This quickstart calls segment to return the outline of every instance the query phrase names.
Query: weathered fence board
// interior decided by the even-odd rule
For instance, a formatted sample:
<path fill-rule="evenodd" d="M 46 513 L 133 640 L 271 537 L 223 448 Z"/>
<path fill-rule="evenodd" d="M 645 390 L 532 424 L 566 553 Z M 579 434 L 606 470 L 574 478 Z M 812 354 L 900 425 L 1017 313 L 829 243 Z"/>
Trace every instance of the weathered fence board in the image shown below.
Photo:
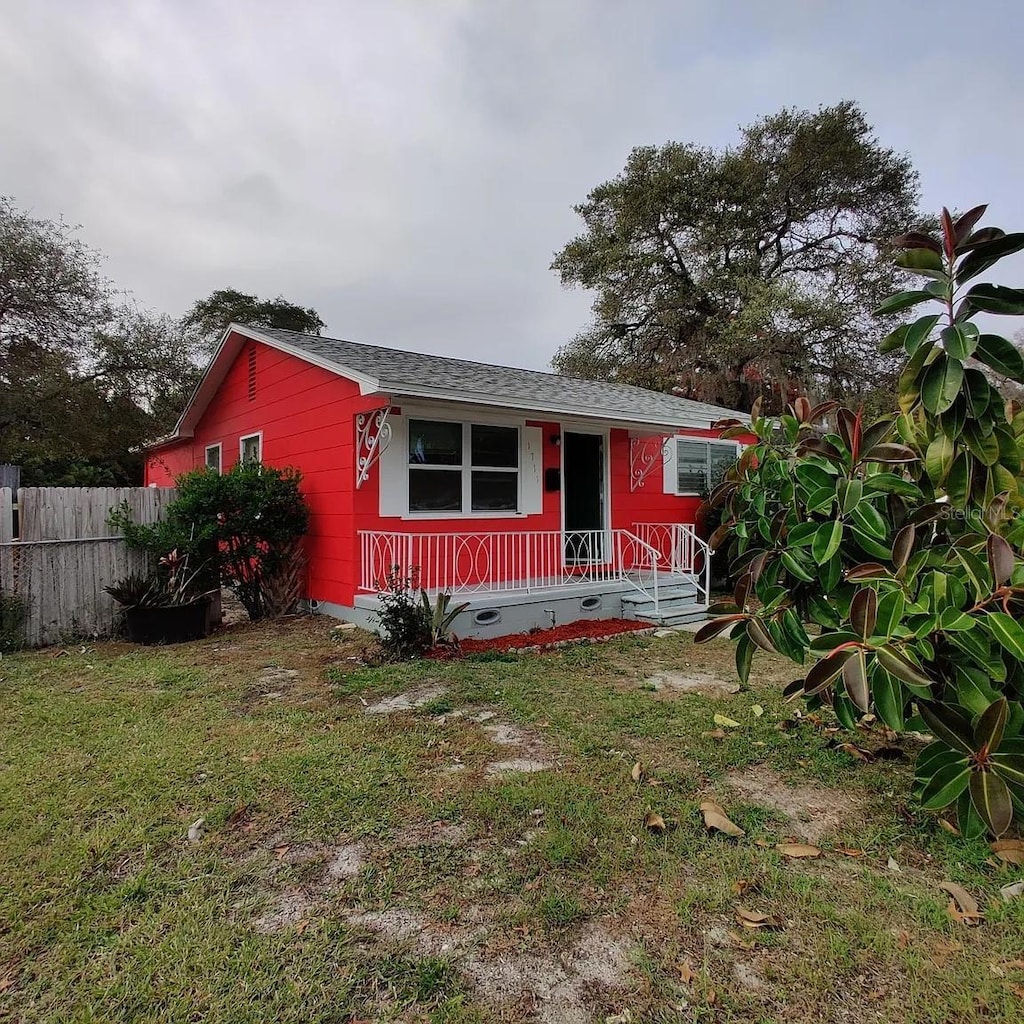
<path fill-rule="evenodd" d="M 177 495 L 173 488 L 22 488 L 19 493 L 19 538 L 13 539 L 13 493 L 8 489 L 0 490 L 0 589 L 21 596 L 28 606 L 27 639 L 30 647 L 59 642 L 73 636 L 99 636 L 111 632 L 118 608 L 102 588 L 129 573 L 147 571 L 145 555 L 128 549 L 123 539 L 106 524 L 110 509 L 126 501 L 138 522 L 152 522 L 162 518 L 167 504 Z"/>

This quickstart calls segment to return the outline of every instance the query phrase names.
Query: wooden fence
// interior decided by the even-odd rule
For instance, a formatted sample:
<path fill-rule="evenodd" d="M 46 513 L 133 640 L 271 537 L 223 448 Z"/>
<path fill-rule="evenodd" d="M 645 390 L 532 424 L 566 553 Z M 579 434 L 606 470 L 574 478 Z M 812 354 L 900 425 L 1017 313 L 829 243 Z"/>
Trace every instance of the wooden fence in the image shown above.
<path fill-rule="evenodd" d="M 27 607 L 26 635 L 29 646 L 41 646 L 79 637 L 96 637 L 108 634 L 115 624 L 117 607 L 102 587 L 130 573 L 147 571 L 145 554 L 129 550 L 122 537 L 106 523 L 111 509 L 127 501 L 137 522 L 153 522 L 162 519 L 166 505 L 177 495 L 174 488 L 20 488 L 16 508 L 10 488 L 0 488 L 0 592 L 19 596 Z"/>

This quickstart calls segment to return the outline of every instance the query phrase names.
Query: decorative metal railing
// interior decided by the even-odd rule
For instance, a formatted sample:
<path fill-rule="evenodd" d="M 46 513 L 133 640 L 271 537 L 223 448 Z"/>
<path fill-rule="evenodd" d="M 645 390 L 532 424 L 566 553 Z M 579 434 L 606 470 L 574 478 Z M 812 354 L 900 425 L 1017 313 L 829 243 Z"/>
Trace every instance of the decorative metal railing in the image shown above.
<path fill-rule="evenodd" d="M 658 551 L 661 563 L 673 574 L 689 577 L 696 586 L 698 603 L 706 607 L 710 602 L 711 574 L 711 552 L 706 542 L 697 535 L 693 524 L 667 523 L 634 523 L 635 534 Z"/>
<path fill-rule="evenodd" d="M 606 583 L 626 583 L 651 598 L 657 611 L 659 596 L 659 576 L 667 567 L 657 548 L 629 531 L 618 529 L 589 531 L 514 531 L 471 533 L 399 533 L 360 531 L 361 591 L 380 592 L 392 574 L 420 589 L 461 595 L 569 589 Z"/>

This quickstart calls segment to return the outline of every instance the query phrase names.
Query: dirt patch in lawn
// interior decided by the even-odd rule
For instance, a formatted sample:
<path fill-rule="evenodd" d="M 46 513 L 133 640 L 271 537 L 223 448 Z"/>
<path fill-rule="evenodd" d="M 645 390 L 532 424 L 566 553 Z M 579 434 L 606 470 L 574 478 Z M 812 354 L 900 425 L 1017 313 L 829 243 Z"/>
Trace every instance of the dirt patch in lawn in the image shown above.
<path fill-rule="evenodd" d="M 489 762 L 485 769 L 487 775 L 496 776 L 514 773 L 531 773 L 555 767 L 554 752 L 547 740 L 533 730 L 502 720 L 486 721 L 482 728 L 489 740 L 495 745 L 506 748 L 513 756 Z"/>
<path fill-rule="evenodd" d="M 837 789 L 811 784 L 791 785 L 775 772 L 764 766 L 756 766 L 743 770 L 728 773 L 725 780 L 729 787 L 744 800 L 769 809 L 786 818 L 791 835 L 817 844 L 825 836 L 849 825 L 862 816 L 864 808 L 863 800 Z"/>
<path fill-rule="evenodd" d="M 500 1007 L 516 1006 L 531 1019 L 546 1024 L 585 1024 L 593 1020 L 593 1005 L 599 996 L 619 987 L 624 983 L 629 967 L 629 945 L 599 924 L 593 923 L 585 927 L 576 941 L 559 952 L 488 955 L 482 951 L 471 953 L 461 966 L 481 996 L 489 1002 Z"/>
<path fill-rule="evenodd" d="M 739 692 L 739 683 L 734 679 L 726 679 L 714 674 L 697 670 L 681 671 L 665 669 L 648 677 L 640 684 L 645 688 L 669 696 L 677 694 L 696 694 L 716 698 L 730 696 Z"/>
<path fill-rule="evenodd" d="M 437 683 L 429 683 L 424 685 L 378 701 L 365 707 L 364 712 L 368 714 L 393 714 L 413 711 L 430 703 L 446 695 L 448 691 L 444 685 Z"/>

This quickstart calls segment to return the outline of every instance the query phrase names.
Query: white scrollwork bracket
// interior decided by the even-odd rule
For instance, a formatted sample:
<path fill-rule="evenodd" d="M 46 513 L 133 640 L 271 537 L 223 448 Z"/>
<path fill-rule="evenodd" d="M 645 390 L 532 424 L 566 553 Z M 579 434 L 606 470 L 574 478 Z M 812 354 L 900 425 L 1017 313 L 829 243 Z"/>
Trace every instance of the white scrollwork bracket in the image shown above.
<path fill-rule="evenodd" d="M 390 405 L 372 411 L 356 414 L 356 454 L 355 465 L 357 490 L 368 479 L 370 472 L 392 440 L 392 428 L 388 418 L 391 409 Z"/>
<path fill-rule="evenodd" d="M 642 487 L 646 479 L 653 471 L 662 466 L 669 453 L 670 439 L 658 436 L 651 437 L 630 437 L 630 488 L 632 492 Z"/>

